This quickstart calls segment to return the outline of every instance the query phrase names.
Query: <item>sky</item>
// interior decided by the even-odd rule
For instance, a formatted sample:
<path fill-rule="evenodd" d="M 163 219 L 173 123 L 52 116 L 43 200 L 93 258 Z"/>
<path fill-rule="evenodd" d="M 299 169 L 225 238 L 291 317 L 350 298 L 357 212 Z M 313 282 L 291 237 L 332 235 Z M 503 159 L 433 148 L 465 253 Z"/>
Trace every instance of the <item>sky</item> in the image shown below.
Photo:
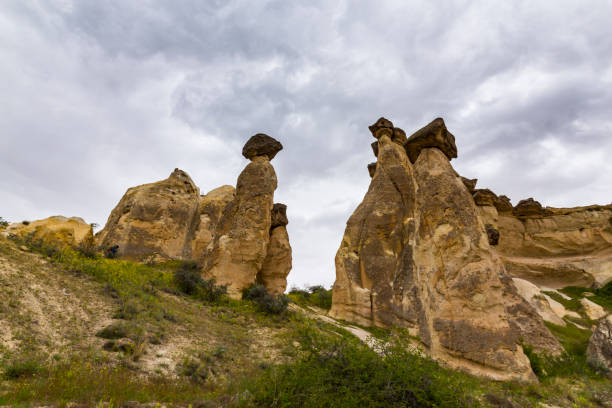
<path fill-rule="evenodd" d="M 335 279 L 334 256 L 340 244 L 347 219 L 361 201 L 370 183 L 366 164 L 375 160 L 369 144 L 374 140 L 366 127 L 383 115 L 410 134 L 437 117 L 443 117 L 458 146 L 458 158 L 451 162 L 460 175 L 479 179 L 478 186 L 509 196 L 514 204 L 528 196 L 555 207 L 611 203 L 612 192 L 612 1 L 460 1 L 208 0 L 136 1 L 112 0 L 2 0 L 0 10 L 0 216 L 9 221 L 34 220 L 54 215 L 77 216 L 102 225 L 128 187 L 164 179 L 177 167 L 187 171 L 203 193 L 224 184 L 233 184 L 248 161 L 241 156 L 242 147 L 252 134 L 264 132 L 281 141 L 285 148 L 272 160 L 279 182 L 274 201 L 287 204 L 294 267 L 288 278 L 289 286 L 331 285 Z"/>

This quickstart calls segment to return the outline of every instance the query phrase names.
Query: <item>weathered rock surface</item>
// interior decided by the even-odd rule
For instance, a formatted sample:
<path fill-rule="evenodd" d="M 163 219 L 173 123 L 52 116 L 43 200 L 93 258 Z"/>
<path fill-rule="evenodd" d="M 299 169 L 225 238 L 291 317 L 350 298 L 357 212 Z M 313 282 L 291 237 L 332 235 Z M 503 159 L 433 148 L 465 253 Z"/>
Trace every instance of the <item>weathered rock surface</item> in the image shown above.
<path fill-rule="evenodd" d="M 277 186 L 276 174 L 269 160 L 270 153 L 254 156 L 249 154 L 251 161 L 238 177 L 234 201 L 226 206 L 217 227 L 212 241 L 209 245 L 204 260 L 203 273 L 206 278 L 215 280 L 218 285 L 227 285 L 229 297 L 241 299 L 242 291 L 255 282 L 267 256 L 271 229 L 274 192 Z M 246 144 L 244 150 L 251 151 L 249 146 L 259 146 L 262 138 L 259 134 L 252 137 Z M 270 137 L 265 136 L 266 146 L 279 146 L 269 141 Z M 277 206 L 277 220 L 281 219 L 281 209 Z M 277 238 L 279 247 L 285 237 L 279 235 Z M 277 276 L 276 270 L 269 276 Z M 268 150 L 256 150 L 261 153 Z"/>
<path fill-rule="evenodd" d="M 588 318 L 592 320 L 598 320 L 608 314 L 606 310 L 601 306 L 597 304 L 586 298 L 581 298 L 580 302 Z"/>
<path fill-rule="evenodd" d="M 408 139 L 405 145 L 406 150 L 411 163 L 415 163 L 421 151 L 426 148 L 434 147 L 439 149 L 446 155 L 449 160 L 457 157 L 457 149 L 454 136 L 448 131 L 442 118 L 436 118 L 430 123 L 413 134 Z"/>
<path fill-rule="evenodd" d="M 245 145 L 242 152 L 243 156 L 248 159 L 251 160 L 258 156 L 266 156 L 271 161 L 279 151 L 283 148 L 282 144 L 273 138 L 263 133 L 258 133 L 250 138 Z"/>
<path fill-rule="evenodd" d="M 589 341 L 589 344 L 587 350 L 587 359 L 589 363 L 598 368 L 603 368 L 612 374 L 612 315 L 610 315 L 600 320 Z"/>
<path fill-rule="evenodd" d="M 498 245 L 499 241 L 499 231 L 492 226 L 488 224 L 485 227 L 489 243 L 492 247 Z"/>
<path fill-rule="evenodd" d="M 612 212 L 612 205 L 569 208 L 554 208 L 548 207 L 540 211 L 536 204 L 528 204 L 534 211 L 520 210 L 520 217 L 508 212 L 501 212 L 493 206 L 478 206 L 480 217 L 499 231 L 500 237 L 496 249 L 501 257 L 510 275 L 528 280 L 540 286 L 559 288 L 567 286 L 600 286 L 612 279 L 612 227 L 609 222 Z"/>
<path fill-rule="evenodd" d="M 33 240 L 40 240 L 48 244 L 57 244 L 75 247 L 82 245 L 93 245 L 93 231 L 91 225 L 87 224 L 82 218 L 76 217 L 69 218 L 61 216 L 53 216 L 45 219 L 33 221 L 27 224 L 19 223 L 13 223 L 8 226 L 4 232 L 6 234 L 14 234 L 22 238 L 30 237 Z"/>
<path fill-rule="evenodd" d="M 539 350 L 557 354 L 562 348 L 544 325 L 542 319 L 533 308 L 518 295 L 500 260 L 490 247 L 484 225 L 479 217 L 472 196 L 449 163 L 449 158 L 440 148 L 446 146 L 439 140 L 455 141 L 440 119 L 418 132 L 410 151 L 410 140 L 406 145 L 415 160 L 413 167 L 404 148 L 392 139 L 393 133 L 385 121 L 383 126 L 378 122 L 370 128 L 378 139 L 378 167 L 363 201 L 348 220 L 344 236 L 336 257 L 336 280 L 333 290 L 332 316 L 365 325 L 408 327 L 411 332 L 419 337 L 431 354 L 453 366 L 475 373 L 501 379 L 534 379 L 528 360 L 519 344 L 521 338 Z"/>
<path fill-rule="evenodd" d="M 495 202 L 497 201 L 498 197 L 489 189 L 476 189 L 473 194 L 473 198 L 476 205 L 483 206 L 495 206 Z"/>
<path fill-rule="evenodd" d="M 368 169 L 369 174 L 371 178 L 375 176 L 374 175 L 376 170 L 377 163 L 375 162 L 371 163 L 369 163 L 367 167 Z"/>
<path fill-rule="evenodd" d="M 212 190 L 205 195 L 200 197 L 199 208 L 199 219 L 193 232 L 193 236 L 191 240 L 191 251 L 193 258 L 202 260 L 208 246 L 212 240 L 215 231 L 225 208 L 232 203 L 235 197 L 235 189 L 233 186 L 225 185 Z"/>
<path fill-rule="evenodd" d="M 580 318 L 579 314 L 575 312 L 567 310 L 562 304 L 553 299 L 542 291 L 539 287 L 528 281 L 518 278 L 512 278 L 513 282 L 520 296 L 533 306 L 538 313 L 545 321 L 562 326 L 566 326 L 566 322 L 562 319 L 566 316 Z"/>
<path fill-rule="evenodd" d="M 466 187 L 470 193 L 470 194 L 474 194 L 478 179 L 470 179 L 463 177 L 461 177 L 461 179 L 463 183 Z"/>
<path fill-rule="evenodd" d="M 96 236 L 97 244 L 102 247 L 119 246 L 118 256 L 129 259 L 142 260 L 151 256 L 157 256 L 163 259 L 188 259 L 192 258 L 190 238 L 197 222 L 200 197 L 198 188 L 184 171 L 175 169 L 167 179 L 157 182 L 130 188 L 128 190 L 111 213 L 105 227 Z"/>
<path fill-rule="evenodd" d="M 287 277 L 292 267 L 292 249 L 289 242 L 289 237 L 285 226 L 281 225 L 272 229 L 270 233 L 270 240 L 267 251 L 266 257 L 260 272 L 257 276 L 257 282 L 263 284 L 269 293 L 275 295 L 283 294 L 287 285 Z"/>

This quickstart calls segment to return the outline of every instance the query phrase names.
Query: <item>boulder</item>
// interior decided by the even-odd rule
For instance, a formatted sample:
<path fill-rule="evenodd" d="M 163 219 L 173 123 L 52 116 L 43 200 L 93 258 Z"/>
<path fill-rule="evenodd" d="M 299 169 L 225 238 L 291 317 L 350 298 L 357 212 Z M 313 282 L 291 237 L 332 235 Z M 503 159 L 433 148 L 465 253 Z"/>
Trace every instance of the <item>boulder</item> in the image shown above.
<path fill-rule="evenodd" d="M 267 251 L 266 257 L 263 263 L 261 270 L 257 276 L 257 282 L 265 286 L 268 292 L 273 295 L 280 295 L 285 292 L 287 284 L 287 277 L 292 267 L 292 249 L 289 242 L 289 238 L 285 225 L 280 225 L 271 229 L 270 236 L 270 240 Z"/>
<path fill-rule="evenodd" d="M 610 375 L 612 372 L 612 315 L 608 315 L 608 316 L 600 320 L 589 341 L 587 352 L 587 361 L 595 367 L 605 369 Z"/>
<path fill-rule="evenodd" d="M 449 160 L 457 157 L 457 149 L 454 136 L 448 131 L 442 118 L 436 118 L 430 123 L 413 134 L 409 138 L 405 145 L 406 150 L 411 163 L 415 163 L 421 151 L 426 148 L 430 148 L 434 147 L 440 149 L 446 156 Z"/>
<path fill-rule="evenodd" d="M 274 192 L 277 186 L 276 174 L 267 153 L 251 157 L 251 162 L 247 165 L 238 178 L 234 200 L 226 206 L 205 255 L 202 272 L 207 279 L 214 279 L 218 285 L 227 286 L 229 296 L 238 299 L 242 297 L 242 291 L 255 283 L 258 275 L 261 270 L 267 255 L 271 229 Z M 276 210 L 277 222 L 283 223 L 280 205 Z M 257 135 L 247 141 L 244 151 L 250 151 L 248 147 Z M 268 146 L 277 146 L 269 141 Z"/>
<path fill-rule="evenodd" d="M 598 320 L 607 315 L 607 311 L 601 306 L 599 304 L 595 303 L 590 300 L 585 298 L 580 298 L 580 302 L 587 317 L 592 320 Z"/>
<path fill-rule="evenodd" d="M 266 156 L 271 161 L 279 151 L 283 149 L 282 143 L 267 135 L 262 133 L 258 133 L 250 138 L 244 146 L 241 154 L 247 159 L 251 160 L 257 156 Z"/>
<path fill-rule="evenodd" d="M 23 239 L 30 239 L 33 241 L 40 241 L 47 244 L 58 246 L 67 246 L 76 247 L 84 245 L 94 247 L 92 226 L 79 217 L 52 216 L 45 219 L 22 223 L 12 223 L 6 229 L 5 234 L 13 234 Z"/>
<path fill-rule="evenodd" d="M 176 168 L 167 179 L 157 182 L 129 188 L 111 213 L 105 226 L 95 237 L 99 246 L 106 248 L 118 245 L 117 256 L 127 259 L 142 260 L 153 256 L 163 259 L 192 259 L 191 240 L 199 218 L 198 210 L 200 202 L 199 190 L 187 173 Z"/>
<path fill-rule="evenodd" d="M 522 200 L 515 206 L 513 210 L 513 214 L 518 217 L 533 216 L 537 216 L 545 214 L 545 212 L 541 204 L 537 201 L 532 198 L 527 198 L 529 199 Z"/>
<path fill-rule="evenodd" d="M 271 228 L 273 229 L 279 226 L 285 226 L 289 223 L 286 212 L 287 208 L 286 204 L 278 203 L 274 203 L 271 214 Z"/>
<path fill-rule="evenodd" d="M 495 203 L 499 197 L 489 189 L 476 189 L 473 194 L 473 198 L 476 205 L 483 206 L 495 206 Z"/>
<path fill-rule="evenodd" d="M 344 236 L 336 257 L 336 281 L 333 287 L 331 316 L 369 326 L 404 327 L 419 339 L 430 355 L 451 365 L 477 374 L 499 379 L 535 380 L 534 375 L 520 345 L 521 338 L 538 350 L 559 354 L 561 347 L 545 326 L 542 319 L 532 307 L 518 295 L 500 260 L 490 248 L 484 225 L 477 214 L 477 209 L 471 196 L 449 162 L 449 158 L 438 148 L 422 146 L 413 166 L 405 149 L 392 140 L 393 133 L 377 124 L 372 127 L 379 144 L 378 167 L 362 202 L 348 220 Z"/>
<path fill-rule="evenodd" d="M 470 179 L 463 177 L 461 177 L 461 179 L 463 183 L 466 187 L 470 193 L 470 194 L 474 194 L 478 179 Z"/>
<path fill-rule="evenodd" d="M 373 163 L 369 163 L 367 167 L 368 169 L 369 174 L 371 178 L 375 176 L 374 175 L 376 171 L 377 163 L 375 162 L 371 162 Z"/>

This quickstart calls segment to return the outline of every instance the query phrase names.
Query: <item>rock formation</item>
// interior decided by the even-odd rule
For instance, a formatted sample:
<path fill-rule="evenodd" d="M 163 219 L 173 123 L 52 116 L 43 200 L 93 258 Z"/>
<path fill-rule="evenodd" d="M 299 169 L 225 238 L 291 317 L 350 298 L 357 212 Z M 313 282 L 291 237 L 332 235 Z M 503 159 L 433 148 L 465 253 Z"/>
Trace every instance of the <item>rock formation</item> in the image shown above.
<path fill-rule="evenodd" d="M 264 134 L 256 134 L 246 143 L 242 154 L 251 161 L 242 172 L 238 178 L 234 200 L 224 210 L 204 259 L 203 273 L 206 278 L 215 280 L 218 285 L 227 285 L 229 297 L 240 298 L 244 289 L 255 283 L 268 253 L 272 223 L 273 198 L 277 183 L 276 175 L 270 160 L 282 149 L 282 145 L 274 139 Z M 281 231 L 275 233 L 275 251 L 284 251 L 280 247 L 289 244 L 285 229 L 284 236 Z M 269 267 L 266 279 L 276 281 L 279 271 L 272 271 Z M 275 283 L 275 292 L 279 286 Z"/>
<path fill-rule="evenodd" d="M 131 188 L 126 193 L 112 212 L 103 230 L 96 235 L 98 246 L 105 248 L 118 245 L 118 257 L 140 261 L 177 259 L 184 260 L 197 260 L 202 266 L 204 276 L 228 287 L 228 294 L 235 298 L 241 297 L 242 290 L 256 282 L 262 283 L 272 294 L 282 294 L 286 288 L 286 278 L 292 266 L 292 255 L 286 226 L 288 222 L 285 204 L 273 204 L 273 194 L 277 184 L 276 175 L 270 161 L 282 148 L 281 143 L 264 134 L 256 134 L 248 140 L 243 149 L 243 155 L 251 161 L 238 177 L 236 188 L 228 185 L 219 187 L 202 196 L 190 177 L 183 170 L 175 169 L 168 179 Z"/>
<path fill-rule="evenodd" d="M 76 217 L 69 218 L 61 216 L 53 216 L 45 219 L 22 223 L 13 223 L 9 225 L 3 233 L 16 235 L 22 239 L 27 238 L 34 240 L 39 240 L 47 244 L 60 245 L 67 245 L 73 247 L 77 247 L 82 245 L 93 246 L 93 231 L 91 225 L 87 224 L 82 218 Z"/>
<path fill-rule="evenodd" d="M 404 141 L 397 135 L 391 122 L 381 117 L 370 129 L 378 144 L 378 162 L 372 181 L 363 201 L 348 220 L 345 233 L 336 257 L 336 281 L 333 288 L 332 316 L 365 325 L 408 327 L 411 333 L 418 336 L 431 355 L 453 366 L 499 379 L 534 379 L 529 363 L 519 343 L 521 338 L 537 349 L 555 354 L 561 350 L 560 345 L 548 331 L 536 311 L 518 295 L 499 258 L 491 248 L 484 226 L 468 189 L 449 163 L 457 154 L 454 137 L 447 129 L 442 119 L 437 119 Z"/>
<path fill-rule="evenodd" d="M 286 227 L 288 220 L 286 214 L 286 205 L 278 203 L 273 206 L 271 218 L 272 219 L 270 235 L 270 240 L 265 259 L 260 272 L 257 276 L 257 282 L 265 286 L 269 293 L 275 295 L 283 294 L 287 285 L 287 277 L 292 267 L 292 252 Z"/>
<path fill-rule="evenodd" d="M 129 188 L 112 212 L 104 228 L 96 236 L 98 245 L 102 247 L 119 246 L 118 256 L 128 259 L 141 260 L 153 256 L 163 259 L 188 259 L 192 258 L 190 241 L 194 225 L 199 219 L 198 209 L 200 200 L 199 189 L 184 171 L 175 169 L 166 180 Z"/>
<path fill-rule="evenodd" d="M 612 378 L 612 315 L 608 315 L 608 316 L 600 320 L 589 341 L 587 352 L 587 361 L 594 366 L 600 368 L 607 370 Z"/>
<path fill-rule="evenodd" d="M 499 242 L 496 249 L 511 276 L 528 280 L 538 285 L 554 288 L 572 286 L 599 287 L 612 279 L 612 226 L 609 221 L 612 216 L 612 205 L 569 208 L 560 208 L 542 207 L 540 203 L 532 199 L 522 200 L 512 210 L 508 197 L 501 196 L 491 204 L 491 200 L 484 201 L 474 193 L 474 199 L 478 207 L 479 213 L 484 222 L 499 231 Z"/>

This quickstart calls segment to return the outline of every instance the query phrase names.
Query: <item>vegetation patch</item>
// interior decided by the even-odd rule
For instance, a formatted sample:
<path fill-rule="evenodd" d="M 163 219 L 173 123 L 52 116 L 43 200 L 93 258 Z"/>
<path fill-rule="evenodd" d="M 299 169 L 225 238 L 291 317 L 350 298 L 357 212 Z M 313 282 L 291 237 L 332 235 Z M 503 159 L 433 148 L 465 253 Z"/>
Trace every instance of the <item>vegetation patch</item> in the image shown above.
<path fill-rule="evenodd" d="M 243 291 L 243 298 L 251 301 L 257 305 L 260 310 L 268 314 L 277 315 L 283 314 L 286 310 L 288 305 L 288 298 L 284 295 L 275 296 L 268 293 L 266 289 L 263 285 L 255 284 Z"/>
<path fill-rule="evenodd" d="M 326 310 L 330 310 L 332 303 L 332 289 L 326 289 L 320 285 L 316 285 L 304 289 L 292 288 L 289 293 L 288 296 L 292 301 L 299 305 L 304 307 L 313 306 Z"/>
<path fill-rule="evenodd" d="M 612 311 L 612 280 L 602 287 L 597 289 L 592 289 L 581 287 L 572 286 L 561 289 L 560 291 L 575 299 L 583 297 L 585 292 L 590 292 L 594 294 L 594 296 L 589 296 L 588 299 L 600 305 L 605 308 L 609 311 Z"/>
<path fill-rule="evenodd" d="M 206 280 L 202 278 L 199 268 L 196 262 L 190 261 L 186 261 L 180 263 L 177 269 L 174 273 L 174 281 L 181 292 L 195 297 L 208 302 L 217 302 L 225 296 L 227 292 L 227 286 L 216 286 L 214 279 Z"/>

